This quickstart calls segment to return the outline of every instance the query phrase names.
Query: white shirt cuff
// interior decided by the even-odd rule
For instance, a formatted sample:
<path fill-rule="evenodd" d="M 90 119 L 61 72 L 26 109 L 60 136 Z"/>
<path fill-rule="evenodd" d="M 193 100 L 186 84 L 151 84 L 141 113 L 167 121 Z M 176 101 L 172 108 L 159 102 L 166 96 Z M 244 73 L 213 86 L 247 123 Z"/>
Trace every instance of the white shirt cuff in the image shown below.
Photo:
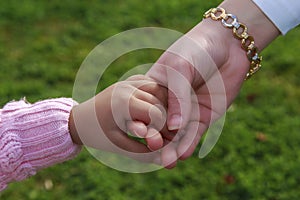
<path fill-rule="evenodd" d="M 300 24 L 300 0 L 252 0 L 265 14 L 274 24 L 280 31 L 284 36 L 287 32 L 295 27 Z"/>

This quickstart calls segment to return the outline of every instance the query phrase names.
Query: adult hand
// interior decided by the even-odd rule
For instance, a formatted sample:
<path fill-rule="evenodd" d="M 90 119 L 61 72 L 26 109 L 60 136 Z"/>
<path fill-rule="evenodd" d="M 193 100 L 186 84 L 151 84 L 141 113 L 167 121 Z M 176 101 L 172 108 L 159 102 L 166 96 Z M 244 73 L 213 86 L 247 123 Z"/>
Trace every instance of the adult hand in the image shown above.
<path fill-rule="evenodd" d="M 223 37 L 231 38 L 232 36 L 224 35 L 219 34 L 224 30 L 216 30 L 216 25 L 208 21 L 200 24 L 175 43 L 162 55 L 154 66 L 149 71 L 147 75 L 168 88 L 168 108 L 167 123 L 168 131 L 164 130 L 161 131 L 168 143 L 167 147 L 163 149 L 162 159 L 163 165 L 170 168 L 174 166 L 178 158 L 184 159 L 190 156 L 199 142 L 201 136 L 213 121 L 220 117 L 225 112 L 227 107 L 232 101 L 237 94 L 248 70 L 248 61 L 239 45 L 237 45 L 233 37 L 232 40 L 224 39 Z M 169 131 L 176 131 L 179 135 L 176 141 L 172 141 Z M 236 56 L 229 56 L 233 54 Z"/>
<path fill-rule="evenodd" d="M 233 37 L 232 32 L 221 25 L 221 23 L 208 19 L 204 20 L 176 42 L 164 53 L 148 72 L 147 75 L 168 88 L 168 110 L 167 123 L 168 129 L 160 131 L 164 134 L 166 145 L 162 152 L 162 164 L 169 168 L 175 167 L 177 159 L 186 159 L 192 154 L 202 135 L 212 122 L 224 114 L 226 110 L 237 95 L 240 89 L 249 68 L 249 62 L 239 40 Z M 279 33 L 275 27 L 251 1 L 241 0 L 227 0 L 220 5 L 229 13 L 233 13 L 239 17 L 239 21 L 248 25 L 249 32 L 256 39 L 256 44 L 260 50 L 273 40 Z M 174 141 L 170 136 L 173 131 L 178 131 Z"/>

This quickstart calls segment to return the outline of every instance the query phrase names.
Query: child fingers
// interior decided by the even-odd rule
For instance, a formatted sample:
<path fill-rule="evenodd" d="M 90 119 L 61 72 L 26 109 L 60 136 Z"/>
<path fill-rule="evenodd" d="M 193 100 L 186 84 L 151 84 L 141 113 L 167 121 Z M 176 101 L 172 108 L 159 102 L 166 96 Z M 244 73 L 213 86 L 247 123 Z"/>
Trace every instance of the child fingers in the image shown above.
<path fill-rule="evenodd" d="M 143 122 L 137 121 L 127 121 L 127 123 L 126 123 L 128 131 L 134 135 L 135 136 L 141 138 L 145 138 L 147 134 L 148 130 L 147 131 L 147 127 Z"/>
<path fill-rule="evenodd" d="M 148 148 L 153 151 L 155 151 L 161 149 L 163 146 L 163 139 L 161 134 L 155 129 L 151 127 L 149 129 L 148 127 L 148 132 L 145 139 L 147 143 Z"/>
<path fill-rule="evenodd" d="M 122 133 L 124 132 L 117 131 L 113 134 L 112 133 L 108 139 L 111 141 L 107 143 L 108 147 L 104 150 L 111 152 L 126 156 L 142 162 L 145 163 L 154 163 L 155 159 L 159 156 L 159 152 L 151 152 L 146 145 L 135 140 L 129 137 L 127 136 L 129 135 Z"/>
<path fill-rule="evenodd" d="M 152 106 L 149 111 L 151 119 L 154 120 L 153 122 L 152 120 L 152 124 L 157 124 L 158 122 L 159 126 L 159 130 L 161 130 L 163 127 L 166 128 L 167 112 L 165 106 L 161 104 L 161 101 L 151 94 L 140 90 L 139 90 L 134 94 L 135 98 L 148 103 Z M 157 121 L 157 122 L 154 123 L 154 121 Z"/>
<path fill-rule="evenodd" d="M 166 104 L 167 98 L 167 88 L 159 84 L 151 79 L 152 80 L 146 80 L 134 81 L 130 81 L 130 85 L 131 85 L 136 88 L 143 91 L 154 95 L 162 101 L 164 101 Z"/>
<path fill-rule="evenodd" d="M 138 75 L 134 75 L 126 79 L 125 81 L 129 81 L 138 83 L 144 81 L 144 82 L 148 82 L 157 83 L 157 81 L 156 81 L 152 78 L 148 76 L 140 74 L 136 74 Z"/>
<path fill-rule="evenodd" d="M 130 77 L 125 80 L 128 81 L 136 81 L 145 80 L 149 80 L 153 81 L 153 79 L 151 79 L 151 78 L 141 74 L 137 74 L 137 75 L 130 76 Z"/>
<path fill-rule="evenodd" d="M 155 96 L 150 93 L 149 93 L 139 89 L 135 91 L 133 95 L 137 98 L 141 100 L 145 101 L 153 105 L 163 105 L 161 101 Z"/>
<path fill-rule="evenodd" d="M 158 107 L 147 102 L 136 98 L 132 98 L 132 99 L 129 106 L 130 107 L 130 111 L 131 119 L 127 119 L 129 120 L 136 121 L 141 121 L 149 125 L 149 124 L 154 125 L 157 130 L 161 130 L 163 127 L 165 123 L 164 118 L 164 116 L 162 112 Z"/>
<path fill-rule="evenodd" d="M 152 94 L 157 98 L 159 99 L 162 104 L 166 106 L 167 104 L 168 95 L 167 88 L 155 82 L 150 82 L 147 84 L 145 84 L 139 87 L 138 89 L 148 93 Z"/>

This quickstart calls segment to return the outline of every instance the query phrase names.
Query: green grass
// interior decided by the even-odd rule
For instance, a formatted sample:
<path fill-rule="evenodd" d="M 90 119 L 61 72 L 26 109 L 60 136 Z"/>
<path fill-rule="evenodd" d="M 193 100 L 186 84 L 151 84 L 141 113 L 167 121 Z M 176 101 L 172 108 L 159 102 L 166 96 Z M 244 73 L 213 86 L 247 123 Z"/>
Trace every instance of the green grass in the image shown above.
<path fill-rule="evenodd" d="M 224 129 L 219 141 L 211 153 L 203 159 L 199 159 L 196 151 L 194 156 L 184 162 L 180 162 L 174 170 L 161 170 L 145 174 L 131 174 L 119 172 L 99 163 L 85 150 L 75 159 L 46 169 L 26 181 L 10 184 L 9 188 L 0 194 L 0 199 L 11 200 L 38 200 L 61 199 L 67 200 L 108 199 L 116 200 L 123 199 L 162 199 L 166 200 L 187 199 L 228 199 L 232 200 L 249 199 L 269 200 L 290 199 L 297 199 L 300 195 L 299 187 L 300 183 L 300 103 L 300 78 L 300 59 L 299 55 L 300 45 L 299 35 L 300 29 L 296 28 L 284 37 L 280 37 L 264 51 L 263 69 L 250 80 L 246 82 L 240 94 L 227 115 Z M 167 1 L 156 0 L 150 1 L 127 0 L 103 1 L 92 0 L 88 1 L 37 1 L 31 0 L 23 1 L 12 0 L 0 2 L 0 102 L 1 106 L 13 99 L 20 99 L 25 95 L 30 102 L 52 97 L 71 96 L 75 76 L 82 61 L 93 48 L 108 37 L 131 28 L 150 26 L 163 27 L 185 32 L 198 23 L 202 13 L 210 7 L 217 5 L 220 1 L 173 0 Z M 121 74 L 132 66 L 155 61 L 161 52 L 154 51 L 146 52 L 134 52 L 119 58 L 105 75 L 103 88 L 116 81 Z M 46 190 L 45 185 L 51 179 L 53 187 Z"/>

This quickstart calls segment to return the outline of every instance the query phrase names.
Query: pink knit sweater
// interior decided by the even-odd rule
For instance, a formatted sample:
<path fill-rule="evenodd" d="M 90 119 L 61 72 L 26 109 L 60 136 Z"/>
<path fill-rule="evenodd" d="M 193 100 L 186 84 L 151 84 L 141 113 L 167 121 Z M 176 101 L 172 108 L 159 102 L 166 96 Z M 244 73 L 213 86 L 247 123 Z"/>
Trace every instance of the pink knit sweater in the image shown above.
<path fill-rule="evenodd" d="M 5 105 L 1 111 L 0 109 L 0 191 L 6 188 L 8 183 L 14 181 L 20 181 L 34 175 L 39 170 L 72 158 L 79 153 L 81 147 L 73 143 L 68 130 L 68 120 L 71 108 L 76 103 L 72 99 L 64 98 L 59 98 L 57 99 L 53 99 L 41 101 L 34 104 L 29 104 L 24 100 L 11 102 Z"/>

